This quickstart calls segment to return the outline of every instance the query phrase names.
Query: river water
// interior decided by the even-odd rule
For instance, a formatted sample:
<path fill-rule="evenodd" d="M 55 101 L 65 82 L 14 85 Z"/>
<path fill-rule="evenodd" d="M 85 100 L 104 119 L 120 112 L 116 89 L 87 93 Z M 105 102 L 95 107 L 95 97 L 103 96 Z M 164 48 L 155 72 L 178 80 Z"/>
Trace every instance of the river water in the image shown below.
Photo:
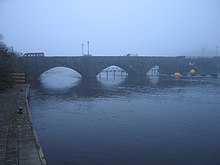
<path fill-rule="evenodd" d="M 209 77 L 185 77 L 175 78 L 171 76 L 149 77 L 142 79 L 130 79 L 123 75 L 111 77 L 107 77 L 102 75 L 95 80 L 87 81 L 80 80 L 79 76 L 74 76 L 68 71 L 56 70 L 43 74 L 37 82 L 31 86 L 29 102 L 33 120 L 38 135 L 48 164 L 53 165 L 163 165 L 216 165 L 220 163 L 220 79 Z"/>

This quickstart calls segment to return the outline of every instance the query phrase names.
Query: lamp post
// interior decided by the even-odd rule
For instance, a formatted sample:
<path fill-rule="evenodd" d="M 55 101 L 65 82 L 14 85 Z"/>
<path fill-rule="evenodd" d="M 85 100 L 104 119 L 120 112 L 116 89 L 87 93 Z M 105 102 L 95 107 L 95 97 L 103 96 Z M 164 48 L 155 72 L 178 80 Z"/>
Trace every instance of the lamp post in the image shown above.
<path fill-rule="evenodd" d="M 219 48 L 217 44 L 216 51 L 216 56 L 218 56 L 218 48 Z"/>
<path fill-rule="evenodd" d="M 82 57 L 84 54 L 84 44 L 82 44 Z"/>
<path fill-rule="evenodd" d="M 88 57 L 89 55 L 89 41 L 87 41 L 88 51 Z"/>

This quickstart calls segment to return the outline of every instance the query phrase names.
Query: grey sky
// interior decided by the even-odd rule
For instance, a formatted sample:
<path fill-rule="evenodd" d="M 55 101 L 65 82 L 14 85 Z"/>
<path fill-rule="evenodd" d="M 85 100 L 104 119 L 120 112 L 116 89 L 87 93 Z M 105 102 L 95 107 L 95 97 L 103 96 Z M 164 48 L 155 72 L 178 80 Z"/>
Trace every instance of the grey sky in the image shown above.
<path fill-rule="evenodd" d="M 123 55 L 127 53 L 136 53 L 144 55 L 182 55 L 197 51 L 196 53 L 200 54 L 203 47 L 207 50 L 215 51 L 216 46 L 220 43 L 220 0 L 37 0 L 0 0 L 0 32 L 4 37 L 4 42 L 18 51 L 23 52 L 42 51 L 50 55 L 57 54 L 62 55 L 81 55 L 81 44 L 90 41 L 92 55 Z"/>

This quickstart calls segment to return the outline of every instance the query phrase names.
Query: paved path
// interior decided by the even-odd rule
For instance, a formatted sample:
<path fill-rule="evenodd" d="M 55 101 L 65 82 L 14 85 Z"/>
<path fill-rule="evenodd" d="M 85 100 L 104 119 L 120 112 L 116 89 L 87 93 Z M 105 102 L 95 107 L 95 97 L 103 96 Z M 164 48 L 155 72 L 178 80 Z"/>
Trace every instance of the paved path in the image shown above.
<path fill-rule="evenodd" d="M 39 143 L 38 139 L 32 125 L 30 114 L 26 99 L 26 91 L 28 87 L 27 85 L 16 85 L 13 90 L 5 93 L 0 93 L 0 165 L 35 165 L 46 164 Z M 18 113 L 18 107 L 23 107 L 23 113 L 21 114 Z"/>

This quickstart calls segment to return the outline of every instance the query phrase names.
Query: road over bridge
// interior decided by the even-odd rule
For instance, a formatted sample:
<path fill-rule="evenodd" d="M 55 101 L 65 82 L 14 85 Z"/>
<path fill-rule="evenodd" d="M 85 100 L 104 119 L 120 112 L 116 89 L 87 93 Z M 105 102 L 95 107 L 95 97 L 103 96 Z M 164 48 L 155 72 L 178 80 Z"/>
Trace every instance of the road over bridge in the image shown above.
<path fill-rule="evenodd" d="M 83 79 L 88 79 L 96 77 L 102 70 L 110 66 L 114 65 L 119 67 L 123 69 L 127 72 L 129 77 L 142 77 L 146 76 L 146 74 L 151 68 L 155 66 L 159 66 L 159 70 L 160 74 L 172 74 L 176 72 L 179 72 L 183 74 L 187 74 L 191 69 L 195 69 L 197 74 L 216 74 L 220 72 L 220 57 L 216 57 L 204 58 L 200 57 L 192 58 L 188 58 L 184 56 L 172 57 L 167 57 L 133 56 L 129 56 L 131 57 L 125 56 L 59 56 L 47 57 L 22 57 L 22 60 L 26 63 L 27 69 L 26 71 L 28 80 L 36 80 L 44 72 L 52 68 L 57 67 L 67 67 L 72 69 L 76 71 L 81 75 Z"/>

